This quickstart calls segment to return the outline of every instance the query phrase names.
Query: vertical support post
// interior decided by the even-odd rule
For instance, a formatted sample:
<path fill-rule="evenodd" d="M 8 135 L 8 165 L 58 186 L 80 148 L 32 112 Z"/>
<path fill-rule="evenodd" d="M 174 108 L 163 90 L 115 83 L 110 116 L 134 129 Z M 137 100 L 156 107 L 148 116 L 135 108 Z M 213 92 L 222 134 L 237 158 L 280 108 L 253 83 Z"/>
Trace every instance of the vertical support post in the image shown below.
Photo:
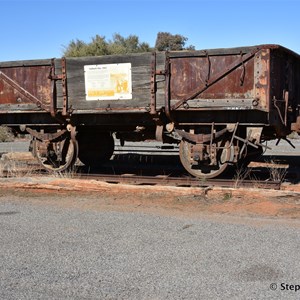
<path fill-rule="evenodd" d="M 168 52 L 166 52 L 165 63 L 165 111 L 166 115 L 170 121 L 173 121 L 170 110 L 170 58 Z"/>
<path fill-rule="evenodd" d="M 62 114 L 63 116 L 67 116 L 68 114 L 68 103 L 67 86 L 66 69 L 66 60 L 64 56 L 62 59 L 62 81 L 63 99 L 63 109 Z"/>
<path fill-rule="evenodd" d="M 55 70 L 55 61 L 53 58 L 51 61 L 51 68 L 49 76 L 49 78 L 51 81 L 52 88 L 52 92 L 50 104 L 50 113 L 52 117 L 55 117 L 56 113 L 57 101 L 57 91 L 56 87 Z"/>
<path fill-rule="evenodd" d="M 151 96 L 150 109 L 150 113 L 151 115 L 155 115 L 156 113 L 156 54 L 157 53 L 153 52 L 151 58 Z"/>
<path fill-rule="evenodd" d="M 285 126 L 287 126 L 288 114 L 289 97 L 289 91 L 284 90 L 283 93 L 283 98 L 285 102 L 285 109 L 284 122 Z"/>

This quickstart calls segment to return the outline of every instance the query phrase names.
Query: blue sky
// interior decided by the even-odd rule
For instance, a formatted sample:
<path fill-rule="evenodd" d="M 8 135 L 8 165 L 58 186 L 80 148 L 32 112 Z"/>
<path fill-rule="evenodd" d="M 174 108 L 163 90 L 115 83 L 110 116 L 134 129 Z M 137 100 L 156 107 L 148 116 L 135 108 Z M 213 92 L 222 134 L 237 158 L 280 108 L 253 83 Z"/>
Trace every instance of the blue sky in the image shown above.
<path fill-rule="evenodd" d="M 182 35 L 188 38 L 187 45 L 192 44 L 198 49 L 222 48 L 270 43 L 275 44 L 280 44 L 300 54 L 300 0 L 189 0 L 176 1 L 172 0 L 85 0 L 40 0 L 36 1 L 22 0 L 0 0 L 1 18 L 1 38 L 0 61 L 61 57 L 65 46 L 73 39 L 80 39 L 88 42 L 97 34 L 105 36 L 108 41 L 114 33 L 119 33 L 126 37 L 131 34 L 137 35 L 141 42 L 146 42 L 154 47 L 157 33 L 163 31 Z"/>

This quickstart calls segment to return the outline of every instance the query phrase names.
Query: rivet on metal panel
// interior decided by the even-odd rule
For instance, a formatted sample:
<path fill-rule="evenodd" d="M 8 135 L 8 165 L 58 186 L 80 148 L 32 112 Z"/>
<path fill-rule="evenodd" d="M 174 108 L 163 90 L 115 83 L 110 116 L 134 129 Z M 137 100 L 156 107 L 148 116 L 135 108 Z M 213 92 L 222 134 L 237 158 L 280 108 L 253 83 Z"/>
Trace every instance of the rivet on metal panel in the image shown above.
<path fill-rule="evenodd" d="M 255 98 L 252 102 L 252 104 L 255 108 L 255 106 L 258 106 L 259 100 L 257 97 L 256 100 Z"/>
<path fill-rule="evenodd" d="M 185 109 L 189 109 L 189 105 L 186 101 L 185 103 L 184 101 L 183 106 Z"/>
<path fill-rule="evenodd" d="M 112 109 L 110 105 L 109 103 L 105 109 L 107 111 L 113 110 Z"/>

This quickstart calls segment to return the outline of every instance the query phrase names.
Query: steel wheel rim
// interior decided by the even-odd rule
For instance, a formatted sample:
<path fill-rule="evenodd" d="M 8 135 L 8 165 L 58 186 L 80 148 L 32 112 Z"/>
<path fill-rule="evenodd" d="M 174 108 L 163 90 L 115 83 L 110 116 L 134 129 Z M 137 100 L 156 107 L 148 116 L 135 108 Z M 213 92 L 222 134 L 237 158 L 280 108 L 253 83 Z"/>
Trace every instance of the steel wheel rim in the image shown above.
<path fill-rule="evenodd" d="M 190 154 L 190 150 L 189 143 L 183 139 L 180 144 L 179 153 L 181 162 L 183 166 L 186 170 L 188 172 L 192 175 L 199 178 L 205 179 L 209 179 L 214 178 L 218 176 L 224 172 L 227 168 L 230 162 L 233 158 L 233 148 L 228 141 L 225 144 L 221 154 L 218 161 L 218 165 L 214 168 L 214 167 L 205 166 L 201 166 L 198 168 L 192 166 L 189 161 Z"/>
<path fill-rule="evenodd" d="M 50 156 L 45 156 L 41 155 L 39 148 L 42 144 L 43 143 L 37 140 L 34 140 L 33 145 L 33 153 L 42 167 L 48 171 L 53 172 L 62 172 L 68 170 L 73 167 L 76 161 L 78 154 L 78 145 L 77 141 L 75 141 L 69 138 L 67 138 L 65 142 L 67 142 L 67 146 L 68 148 L 65 155 L 63 159 L 64 161 L 61 165 L 59 161 L 50 160 L 52 159 L 48 157 Z"/>

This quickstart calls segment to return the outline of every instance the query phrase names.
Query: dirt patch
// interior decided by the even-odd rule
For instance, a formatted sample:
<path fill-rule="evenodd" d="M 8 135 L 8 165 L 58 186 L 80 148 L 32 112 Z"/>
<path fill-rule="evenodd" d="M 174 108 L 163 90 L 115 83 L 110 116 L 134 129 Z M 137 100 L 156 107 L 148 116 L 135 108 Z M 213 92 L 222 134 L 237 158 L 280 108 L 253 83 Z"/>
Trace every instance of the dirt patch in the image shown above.
<path fill-rule="evenodd" d="M 282 191 L 251 189 L 207 188 L 191 188 L 156 186 L 140 186 L 116 184 L 110 184 L 93 180 L 85 180 L 43 177 L 43 178 L 0 179 L 0 201 L 6 201 L 13 196 L 22 197 L 23 201 L 41 205 L 54 205 L 85 210 L 140 211 L 150 213 L 189 215 L 210 214 L 217 215 L 240 216 L 294 219 L 300 217 L 300 186 L 285 187 Z"/>

